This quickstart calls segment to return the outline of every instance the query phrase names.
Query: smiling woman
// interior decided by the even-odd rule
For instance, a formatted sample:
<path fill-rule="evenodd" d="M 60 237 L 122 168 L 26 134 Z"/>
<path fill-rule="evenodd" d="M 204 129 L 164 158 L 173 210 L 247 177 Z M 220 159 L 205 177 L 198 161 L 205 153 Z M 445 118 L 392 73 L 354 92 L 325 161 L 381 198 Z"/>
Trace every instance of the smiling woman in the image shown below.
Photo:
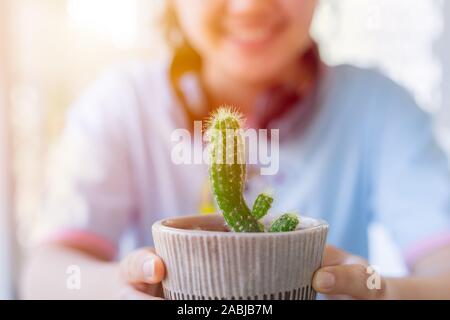
<path fill-rule="evenodd" d="M 196 0 L 192 1 L 174 0 L 172 4 L 186 40 L 203 58 L 205 82 L 210 84 L 208 89 L 216 94 L 220 92 L 224 95 L 230 95 L 226 91 L 231 91 L 238 95 L 239 87 L 225 88 L 224 83 L 217 79 L 218 73 L 237 82 L 242 81 L 251 84 L 251 88 L 258 88 L 265 85 L 275 77 L 292 79 L 299 69 L 296 57 L 307 50 L 313 44 L 309 31 L 317 4 L 317 0 L 294 1 L 259 1 L 255 10 L 255 1 L 208 1 Z M 253 101 L 249 98 L 247 103 L 240 103 L 236 105 L 251 105 Z M 236 101 L 228 101 L 233 106 Z M 253 11 L 249 14 L 249 6 Z"/>
<path fill-rule="evenodd" d="M 9 15 L 0 6 L 0 33 L 9 30 L 10 38 L 6 42 L 0 34 L 0 56 L 7 51 L 1 46 L 6 43 L 10 52 L 10 88 L 7 92 L 9 115 L 0 114 L 0 140 L 5 140 L 6 125 L 11 127 L 12 156 L 4 149 L 0 150 L 0 253 L 0 287 L 10 280 L 9 251 L 12 228 L 9 207 L 13 207 L 21 253 L 25 257 L 35 229 L 43 233 L 72 226 L 104 237 L 107 242 L 75 232 L 61 234 L 79 244 L 91 242 L 98 243 L 100 260 L 113 255 L 117 249 L 129 248 L 124 230 L 130 222 L 139 227 L 135 245 L 151 245 L 149 226 L 160 214 L 194 212 L 202 199 L 201 191 L 206 178 L 200 166 L 187 170 L 171 167 L 170 159 L 155 155 L 167 155 L 163 142 L 158 140 L 165 128 L 164 119 L 170 119 L 178 129 L 189 107 L 165 117 L 157 108 L 178 106 L 170 91 L 181 91 L 195 116 L 207 100 L 242 106 L 263 106 L 248 117 L 251 123 L 263 127 L 278 126 L 293 134 L 305 117 L 301 107 L 277 124 L 272 113 L 302 100 L 300 105 L 324 107 L 306 109 L 340 113 L 321 117 L 315 128 L 328 128 L 310 140 L 310 155 L 318 158 L 297 157 L 294 145 L 285 144 L 285 155 L 280 174 L 268 183 L 253 175 L 249 194 L 269 184 L 279 184 L 286 187 L 277 205 L 289 210 L 298 208 L 306 214 L 326 215 L 333 225 L 330 240 L 350 252 L 366 256 L 368 244 L 376 243 L 381 250 L 369 250 L 371 261 L 388 274 L 391 260 L 379 239 L 365 239 L 366 217 L 355 213 L 372 211 L 357 206 L 378 203 L 377 214 L 404 248 L 414 233 L 429 231 L 423 223 L 419 229 L 412 225 L 412 214 L 422 211 L 416 203 L 406 210 L 407 218 L 392 214 L 411 202 L 388 196 L 409 194 L 416 190 L 395 188 L 396 183 L 404 182 L 401 187 L 421 187 L 427 183 L 407 183 L 419 170 L 414 170 L 398 179 L 388 171 L 378 177 L 374 173 L 369 190 L 380 190 L 372 201 L 366 201 L 367 193 L 356 182 L 369 182 L 356 171 L 360 159 L 336 161 L 337 156 L 356 156 L 360 154 L 350 147 L 377 143 L 347 143 L 348 150 L 334 143 L 367 137 L 350 131 L 358 129 L 361 106 L 372 109 L 378 99 L 387 99 L 380 106 L 404 106 L 405 110 L 395 110 L 392 120 L 384 140 L 386 165 L 383 170 L 390 170 L 395 159 L 404 168 L 396 139 L 388 139 L 388 135 L 401 136 L 410 144 L 424 140 L 414 139 L 421 128 L 408 127 L 408 117 L 425 116 L 419 112 L 409 114 L 407 110 L 416 110 L 415 104 L 406 93 L 385 78 L 361 68 L 379 66 L 392 78 L 412 91 L 419 102 L 432 112 L 440 106 L 441 88 L 449 87 L 448 72 L 440 72 L 442 58 L 435 57 L 436 49 L 444 42 L 442 1 L 416 0 L 377 1 L 365 0 L 213 0 L 60 0 L 0 0 L 0 4 L 9 6 Z M 180 88 L 165 80 L 172 76 L 166 69 L 182 66 L 178 61 L 151 64 L 165 51 L 156 32 L 149 27 L 157 13 L 155 7 L 162 4 L 171 4 L 186 39 L 201 56 L 205 68 L 180 78 Z M 129 74 L 123 68 L 106 76 L 68 113 L 65 146 L 74 153 L 64 153 L 68 162 L 48 162 L 49 147 L 61 133 L 67 108 L 86 85 L 111 65 L 121 64 L 125 60 L 141 60 Z M 309 48 L 305 57 L 319 49 L 324 61 L 330 65 L 318 91 L 323 99 L 313 99 L 315 91 L 307 87 L 312 83 L 302 67 L 306 65 L 299 53 Z M 29 279 L 42 281 L 32 293 L 63 297 L 40 289 L 53 287 L 43 275 L 55 275 L 48 270 L 66 270 L 67 264 L 58 251 L 50 258 L 40 251 L 42 260 L 55 262 L 51 267 L 35 268 L 37 276 Z M 53 194 L 43 184 L 46 165 L 50 168 Z M 135 159 L 131 178 L 122 180 L 120 175 L 131 176 L 123 159 Z M 11 177 L 5 177 L 10 162 L 14 169 L 13 184 L 5 183 Z M 268 97 L 281 100 L 279 109 L 266 102 Z M 87 292 L 90 297 L 100 297 L 95 288 L 106 288 L 94 283 L 94 289 Z M 317 31 L 311 40 L 307 31 L 311 23 Z M 134 111 L 141 110 L 156 112 L 147 118 Z M 319 12 L 312 23 L 312 11 L 317 1 Z M 14 186 L 13 205 L 9 202 L 10 185 Z M 155 267 L 155 282 L 164 269 Z M 44 194 L 49 205 L 44 210 L 41 204 Z M 449 59 L 447 44 L 440 55 Z M 379 129 L 377 117 L 367 117 Z M 139 130 L 145 118 L 153 122 Z M 355 63 L 359 68 L 333 65 Z M 261 82 L 271 78 L 276 80 L 267 85 Z M 148 252 L 141 252 L 139 258 L 148 258 Z M 67 260 L 84 259 L 75 254 Z M 148 153 L 153 161 L 140 158 Z M 449 93 L 444 93 L 443 99 L 448 102 Z M 332 199 L 335 190 L 342 195 Z M 0 69 L 7 63 L 0 58 Z M 346 225 L 346 218 L 357 219 Z M 292 57 L 301 58 L 297 66 Z M 353 232 L 338 231 L 352 227 Z M 432 219 L 440 229 L 439 219 Z M 62 281 L 53 283 L 56 290 Z M 328 171 L 319 166 L 329 164 Z M 429 201 L 428 207 L 440 201 Z M 102 269 L 99 275 L 110 275 Z M 101 168 L 102 176 L 93 168 Z M 0 70 L 0 80 L 6 74 Z M 430 155 L 427 150 L 418 155 Z M 62 291 L 72 298 L 72 292 Z M 131 142 L 124 146 L 125 137 Z"/>

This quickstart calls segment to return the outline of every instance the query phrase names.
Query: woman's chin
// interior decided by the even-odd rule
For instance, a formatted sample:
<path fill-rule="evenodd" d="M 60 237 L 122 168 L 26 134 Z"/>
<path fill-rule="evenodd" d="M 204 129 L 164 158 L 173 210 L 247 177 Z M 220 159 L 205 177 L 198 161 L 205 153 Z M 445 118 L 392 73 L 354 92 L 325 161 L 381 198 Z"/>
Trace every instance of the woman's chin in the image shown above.
<path fill-rule="evenodd" d="M 266 82 L 277 78 L 283 68 L 283 62 L 277 63 L 277 62 L 273 55 L 261 53 L 250 55 L 246 55 L 235 53 L 232 59 L 220 59 L 219 61 L 222 65 L 223 70 L 234 78 L 240 80 L 247 82 Z"/>
<path fill-rule="evenodd" d="M 258 84 L 270 82 L 277 78 L 277 72 L 273 71 L 269 68 L 259 64 L 253 64 L 249 63 L 241 66 L 236 65 L 232 66 L 234 68 L 229 68 L 227 73 L 233 77 L 237 81 L 244 83 L 254 84 Z"/>

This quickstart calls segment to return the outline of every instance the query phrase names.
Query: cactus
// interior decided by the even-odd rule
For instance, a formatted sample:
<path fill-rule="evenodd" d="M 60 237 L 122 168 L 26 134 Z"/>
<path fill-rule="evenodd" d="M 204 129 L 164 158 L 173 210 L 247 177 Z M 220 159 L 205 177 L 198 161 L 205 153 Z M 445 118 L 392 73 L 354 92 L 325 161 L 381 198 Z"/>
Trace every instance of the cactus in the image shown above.
<path fill-rule="evenodd" d="M 297 226 L 299 222 L 298 216 L 294 214 L 289 213 L 281 216 L 272 223 L 269 229 L 269 232 L 284 232 L 294 230 Z"/>
<path fill-rule="evenodd" d="M 245 146 L 244 135 L 242 128 L 242 116 L 231 109 L 222 107 L 218 111 L 214 113 L 209 122 L 207 133 L 209 141 L 210 163 L 210 168 L 209 173 L 212 190 L 217 204 L 222 213 L 227 224 L 234 232 L 265 232 L 264 226 L 259 220 L 267 214 L 273 202 L 273 198 L 269 195 L 263 193 L 258 196 L 254 203 L 252 210 L 250 210 L 243 196 L 246 178 Z M 298 217 L 296 224 L 292 217 L 289 218 L 285 215 L 275 221 L 270 228 L 269 232 L 282 232 L 295 230 L 298 223 Z"/>
<path fill-rule="evenodd" d="M 264 217 L 268 212 L 271 207 L 273 202 L 273 198 L 269 195 L 262 193 L 256 198 L 252 210 L 252 215 L 258 220 Z"/>

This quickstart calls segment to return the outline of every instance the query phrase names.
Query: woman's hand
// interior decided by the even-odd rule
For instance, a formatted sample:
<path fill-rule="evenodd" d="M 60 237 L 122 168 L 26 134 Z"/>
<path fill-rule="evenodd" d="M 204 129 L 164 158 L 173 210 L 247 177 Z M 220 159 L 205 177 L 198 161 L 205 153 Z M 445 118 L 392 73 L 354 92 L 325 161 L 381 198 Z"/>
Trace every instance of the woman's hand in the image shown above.
<path fill-rule="evenodd" d="M 352 255 L 346 252 L 331 246 L 327 246 L 324 255 L 323 267 L 316 272 L 313 281 L 313 286 L 316 291 L 332 298 L 369 299 L 382 299 L 387 298 L 386 293 L 386 280 L 379 277 L 379 287 L 376 282 L 369 282 L 371 276 L 380 276 L 369 271 L 367 261 L 360 257 Z M 150 300 L 161 299 L 163 295 L 161 283 L 165 275 L 165 267 L 161 258 L 155 254 L 154 250 L 150 248 L 144 248 L 131 252 L 120 264 L 120 273 L 122 280 L 127 284 L 122 291 L 121 298 L 129 300 Z"/>
<path fill-rule="evenodd" d="M 150 248 L 144 248 L 131 252 L 120 264 L 120 272 L 121 278 L 125 281 L 126 285 L 121 294 L 121 298 L 127 300 L 148 300 L 163 299 L 163 293 L 161 283 L 165 275 L 165 267 L 161 258 L 155 254 L 154 250 Z"/>
<path fill-rule="evenodd" d="M 373 269 L 369 268 L 368 262 L 364 259 L 360 257 L 352 255 L 346 252 L 331 246 L 327 246 L 324 255 L 323 267 L 316 272 L 313 281 L 313 286 L 316 291 L 332 298 L 345 299 L 384 299 L 388 298 L 386 292 L 387 281 L 379 276 Z"/>

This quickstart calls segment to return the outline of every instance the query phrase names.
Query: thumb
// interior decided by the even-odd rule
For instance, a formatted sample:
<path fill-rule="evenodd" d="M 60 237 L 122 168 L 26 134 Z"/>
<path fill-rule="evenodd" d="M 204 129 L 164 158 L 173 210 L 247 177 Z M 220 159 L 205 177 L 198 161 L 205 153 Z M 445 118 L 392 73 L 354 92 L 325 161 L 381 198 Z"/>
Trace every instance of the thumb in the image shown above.
<path fill-rule="evenodd" d="M 135 285 L 142 284 L 157 284 L 163 280 L 165 273 L 165 267 L 161 258 L 155 254 L 154 250 L 149 248 L 143 248 L 132 252 L 120 263 L 120 273 L 122 277 L 127 283 Z"/>
<path fill-rule="evenodd" d="M 313 279 L 313 287 L 317 292 L 328 295 L 345 295 L 357 299 L 383 299 L 385 291 L 385 281 L 379 274 L 363 265 L 357 264 L 351 265 L 342 265 L 325 267 L 317 271 Z"/>

